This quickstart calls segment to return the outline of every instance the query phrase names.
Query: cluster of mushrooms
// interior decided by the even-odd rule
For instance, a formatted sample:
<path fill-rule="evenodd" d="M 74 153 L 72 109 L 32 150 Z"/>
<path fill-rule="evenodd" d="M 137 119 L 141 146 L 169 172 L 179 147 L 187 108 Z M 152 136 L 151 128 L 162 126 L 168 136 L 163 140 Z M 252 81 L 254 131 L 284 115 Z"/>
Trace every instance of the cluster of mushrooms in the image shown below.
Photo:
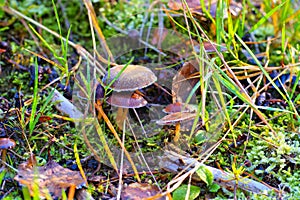
<path fill-rule="evenodd" d="M 122 126 L 124 119 L 118 119 L 119 115 L 126 116 L 129 108 L 133 109 L 143 107 L 148 103 L 143 97 L 138 90 L 146 87 L 156 82 L 157 78 L 155 74 L 148 68 L 143 66 L 137 65 L 116 65 L 110 69 L 108 73 L 107 72 L 103 79 L 103 84 L 113 90 L 112 94 L 107 98 L 107 103 L 118 108 L 116 122 L 119 127 L 123 127 Z M 169 105 L 163 110 L 167 115 L 161 119 L 155 122 L 160 125 L 176 125 L 175 133 L 174 142 L 178 142 L 180 135 L 180 123 L 184 121 L 191 120 L 195 118 L 196 114 L 190 107 L 179 102 L 175 102 Z"/>
<path fill-rule="evenodd" d="M 148 103 L 142 96 L 135 91 L 146 87 L 156 82 L 157 78 L 153 72 L 148 68 L 143 66 L 137 65 L 130 65 L 126 66 L 122 65 L 118 65 L 111 68 L 109 73 L 107 73 L 103 79 L 104 86 L 110 85 L 110 87 L 113 91 L 112 95 L 106 100 L 110 105 L 123 108 L 139 108 L 144 106 Z"/>

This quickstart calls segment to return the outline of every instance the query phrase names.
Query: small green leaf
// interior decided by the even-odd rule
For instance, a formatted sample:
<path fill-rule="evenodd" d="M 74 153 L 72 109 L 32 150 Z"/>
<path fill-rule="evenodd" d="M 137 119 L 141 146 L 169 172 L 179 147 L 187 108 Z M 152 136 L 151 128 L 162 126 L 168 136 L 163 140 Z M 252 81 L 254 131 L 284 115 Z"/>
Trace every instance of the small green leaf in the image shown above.
<path fill-rule="evenodd" d="M 209 191 L 213 193 L 216 193 L 220 188 L 220 186 L 218 184 L 214 183 L 209 187 Z"/>
<path fill-rule="evenodd" d="M 173 193 L 173 200 L 181 200 L 185 199 L 186 195 L 188 191 L 188 185 L 182 185 L 176 189 Z M 188 198 L 189 200 L 193 200 L 197 198 L 199 196 L 200 192 L 200 188 L 196 186 L 190 185 L 189 197 Z"/>
<path fill-rule="evenodd" d="M 201 180 L 205 182 L 208 185 L 206 186 L 210 186 L 214 183 L 213 182 L 214 177 L 212 173 L 208 168 L 204 166 L 200 166 L 196 172 L 198 176 L 199 176 Z"/>
<path fill-rule="evenodd" d="M 205 135 L 207 134 L 206 131 L 202 130 L 201 130 L 197 131 L 197 132 L 194 138 L 195 143 L 199 145 L 200 144 L 204 143 L 206 140 L 206 136 Z"/>
<path fill-rule="evenodd" d="M 1 184 L 3 180 L 6 173 L 6 170 L 3 170 L 0 175 L 0 182 Z"/>

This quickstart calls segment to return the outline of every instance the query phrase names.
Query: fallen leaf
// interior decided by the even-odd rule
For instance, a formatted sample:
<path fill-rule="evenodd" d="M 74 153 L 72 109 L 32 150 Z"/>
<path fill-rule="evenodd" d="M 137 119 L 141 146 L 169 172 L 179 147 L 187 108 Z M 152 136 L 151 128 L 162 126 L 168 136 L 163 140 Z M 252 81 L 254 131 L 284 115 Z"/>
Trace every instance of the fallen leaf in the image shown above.
<path fill-rule="evenodd" d="M 166 28 L 162 29 L 156 28 L 153 33 L 152 42 L 151 40 L 152 45 L 155 45 L 159 43 L 159 42 L 162 43 L 168 34 L 168 29 L 164 29 Z"/>
<path fill-rule="evenodd" d="M 52 118 L 50 116 L 42 115 L 39 117 L 39 122 L 43 123 L 44 122 L 50 121 Z"/>
<path fill-rule="evenodd" d="M 160 191 L 158 187 L 147 183 L 132 183 L 122 191 L 121 195 L 121 199 L 124 200 L 140 200 L 146 198 L 151 197 L 160 193 Z M 164 197 L 160 197 L 162 198 L 157 198 L 157 200 L 163 200 L 167 199 Z"/>
<path fill-rule="evenodd" d="M 192 13 L 197 14 L 203 14 L 202 8 L 199 0 L 186 0 L 186 2 L 188 6 Z M 216 17 L 217 7 L 218 0 L 206 0 L 204 1 L 205 3 L 206 9 L 209 9 L 209 11 L 212 17 Z M 230 13 L 234 16 L 238 16 L 239 14 L 242 9 L 242 4 L 235 1 L 230 1 L 229 9 Z M 182 9 L 186 9 L 186 6 L 181 3 L 181 0 L 169 0 L 168 4 L 169 8 L 176 11 Z M 227 18 L 226 13 L 224 13 L 224 18 Z"/>
<path fill-rule="evenodd" d="M 18 169 L 18 174 L 14 179 L 18 181 L 20 184 L 28 187 L 31 195 L 33 196 L 34 192 L 33 188 L 38 186 L 39 190 L 39 194 L 40 198 L 45 198 L 47 194 L 51 194 L 53 198 L 60 198 L 63 190 L 65 190 L 70 187 L 76 186 L 77 190 L 78 189 L 85 185 L 85 181 L 81 176 L 79 172 L 70 170 L 66 168 L 64 168 L 54 161 L 50 160 L 46 165 L 41 167 L 33 166 L 28 165 L 27 162 L 20 165 Z"/>

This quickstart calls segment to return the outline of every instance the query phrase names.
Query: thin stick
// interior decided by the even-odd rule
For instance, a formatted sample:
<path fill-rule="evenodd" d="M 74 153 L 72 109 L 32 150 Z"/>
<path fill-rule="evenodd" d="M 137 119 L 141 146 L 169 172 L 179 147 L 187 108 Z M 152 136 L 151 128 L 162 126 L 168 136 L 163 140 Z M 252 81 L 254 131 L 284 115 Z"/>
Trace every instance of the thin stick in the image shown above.
<path fill-rule="evenodd" d="M 122 151 L 121 154 L 120 169 L 119 181 L 118 185 L 117 200 L 121 199 L 122 184 L 122 180 L 124 160 L 124 151 Z M 125 119 L 123 122 L 123 127 L 122 142 L 124 146 L 125 136 Z"/>
<path fill-rule="evenodd" d="M 133 108 L 133 110 L 135 114 L 142 129 L 143 133 L 146 138 L 148 137 L 143 125 L 141 120 L 135 108 Z"/>
<path fill-rule="evenodd" d="M 142 151 L 140 146 L 137 140 L 137 138 L 130 123 L 129 122 L 128 118 L 126 118 L 129 128 L 134 138 L 134 140 L 136 144 L 137 148 L 140 153 L 140 156 L 142 160 L 146 166 L 147 169 L 151 175 L 158 188 L 161 190 L 161 188 L 154 176 L 154 175 L 149 166 Z M 151 159 L 153 158 L 152 156 Z"/>

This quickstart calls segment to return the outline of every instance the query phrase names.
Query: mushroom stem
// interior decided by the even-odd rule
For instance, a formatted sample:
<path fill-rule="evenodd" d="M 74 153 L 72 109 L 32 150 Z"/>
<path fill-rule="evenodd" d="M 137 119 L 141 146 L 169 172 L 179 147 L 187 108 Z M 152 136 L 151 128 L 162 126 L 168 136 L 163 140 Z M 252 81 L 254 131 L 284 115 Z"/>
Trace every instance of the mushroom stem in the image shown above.
<path fill-rule="evenodd" d="M 101 106 L 102 108 L 102 102 L 100 100 L 96 100 L 96 104 L 97 104 L 99 108 Z M 97 119 L 100 121 L 102 118 L 102 114 L 101 116 L 100 112 L 98 112 Z"/>
<path fill-rule="evenodd" d="M 176 144 L 179 140 L 180 136 L 180 122 L 178 122 L 177 124 L 176 122 L 175 129 L 175 134 L 174 141 Z"/>
<path fill-rule="evenodd" d="M 128 108 L 126 108 L 118 107 L 117 111 L 116 122 L 117 126 L 121 129 L 119 130 L 123 130 L 123 124 L 126 119 L 126 117 L 128 112 Z"/>
<path fill-rule="evenodd" d="M 75 184 L 72 184 L 69 189 L 68 196 L 68 200 L 73 200 L 74 198 L 76 186 Z"/>
<path fill-rule="evenodd" d="M 3 149 L 2 152 L 2 162 L 5 163 L 6 161 L 7 149 Z"/>

